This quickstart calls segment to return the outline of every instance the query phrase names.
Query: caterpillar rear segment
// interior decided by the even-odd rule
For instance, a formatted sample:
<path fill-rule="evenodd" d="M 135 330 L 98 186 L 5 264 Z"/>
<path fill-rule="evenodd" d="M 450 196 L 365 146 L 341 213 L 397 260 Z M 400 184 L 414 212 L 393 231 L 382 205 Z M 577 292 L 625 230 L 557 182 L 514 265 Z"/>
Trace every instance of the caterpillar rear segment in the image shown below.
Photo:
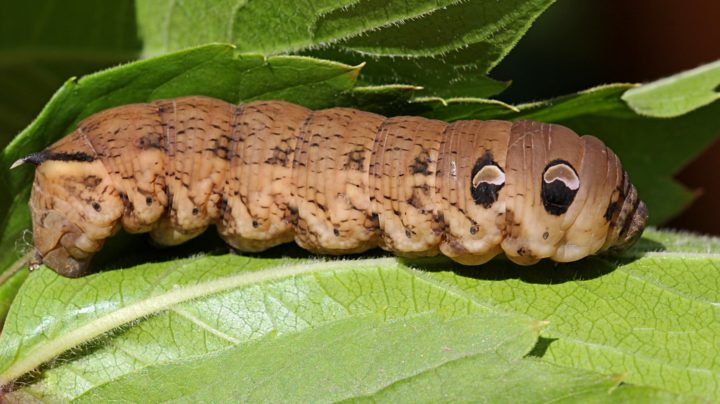
<path fill-rule="evenodd" d="M 67 277 L 86 275 L 91 257 L 121 227 L 131 233 L 148 233 L 160 245 L 175 245 L 197 236 L 213 223 L 226 243 L 241 251 L 259 251 L 293 240 L 305 249 L 322 254 L 354 254 L 377 246 L 403 256 L 445 255 L 463 264 L 478 265 L 503 252 L 513 261 L 526 266 L 546 257 L 561 262 L 573 261 L 610 248 L 627 248 L 641 235 L 648 213 L 614 153 L 592 136 L 579 137 L 563 126 L 533 122 L 477 121 L 444 122 L 417 117 L 385 117 L 344 107 L 313 111 L 282 101 L 254 102 L 237 106 L 208 97 L 190 97 L 117 107 L 95 114 L 80 123 L 77 130 L 46 149 L 17 161 L 37 164 L 30 203 L 37 264 L 43 263 Z"/>

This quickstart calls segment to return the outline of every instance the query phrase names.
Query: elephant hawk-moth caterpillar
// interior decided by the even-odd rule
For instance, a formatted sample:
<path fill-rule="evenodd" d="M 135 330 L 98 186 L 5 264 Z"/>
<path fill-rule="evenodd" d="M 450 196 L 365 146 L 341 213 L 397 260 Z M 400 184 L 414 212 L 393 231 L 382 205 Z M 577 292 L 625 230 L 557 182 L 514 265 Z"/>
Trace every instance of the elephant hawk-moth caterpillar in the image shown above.
<path fill-rule="evenodd" d="M 44 263 L 63 276 L 75 277 L 85 274 L 92 255 L 121 227 L 130 233 L 148 233 L 160 245 L 177 245 L 200 234 L 211 224 L 215 224 L 222 238 L 236 250 L 255 252 L 293 240 L 305 249 L 322 254 L 354 254 L 377 246 L 403 256 L 425 256 L 443 254 L 464 265 L 482 264 L 503 251 L 511 261 L 528 266 L 545 257 L 560 262 L 574 261 L 603 250 L 627 248 L 641 235 L 648 213 L 615 154 L 594 136 L 579 136 L 564 126 L 527 121 L 516 122 L 467 120 L 451 123 L 411 116 L 387 117 L 348 108 L 335 108 L 313 111 L 284 101 L 262 101 L 235 105 L 216 99 L 196 96 L 114 107 L 86 118 L 72 133 L 45 149 L 17 161 L 37 164 L 30 202 L 35 250 L 34 266 Z"/>

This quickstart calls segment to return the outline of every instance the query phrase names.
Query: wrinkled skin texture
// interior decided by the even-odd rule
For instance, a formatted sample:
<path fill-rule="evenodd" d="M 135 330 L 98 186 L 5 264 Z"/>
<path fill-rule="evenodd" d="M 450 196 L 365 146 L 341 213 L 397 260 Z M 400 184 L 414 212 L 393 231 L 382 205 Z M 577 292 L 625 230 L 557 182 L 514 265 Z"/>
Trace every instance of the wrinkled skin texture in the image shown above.
<path fill-rule="evenodd" d="M 37 164 L 30 203 L 36 252 L 35 266 L 43 263 L 67 277 L 86 275 L 91 257 L 121 227 L 131 233 L 148 233 L 160 245 L 177 245 L 202 233 L 211 224 L 215 224 L 222 238 L 236 250 L 256 252 L 293 240 L 305 249 L 322 254 L 354 254 L 377 246 L 403 256 L 429 256 L 441 253 L 467 266 L 482 264 L 501 252 L 517 264 L 530 265 L 545 257 L 560 262 L 573 261 L 604 250 L 629 248 L 641 234 L 648 214 L 615 154 L 593 136 L 580 137 L 563 126 L 526 121 L 460 121 L 450 124 L 418 117 L 386 117 L 342 107 L 315 111 L 282 101 L 254 102 L 237 106 L 203 96 L 116 107 L 94 115 L 81 122 L 76 131 L 44 150 L 18 161 Z"/>

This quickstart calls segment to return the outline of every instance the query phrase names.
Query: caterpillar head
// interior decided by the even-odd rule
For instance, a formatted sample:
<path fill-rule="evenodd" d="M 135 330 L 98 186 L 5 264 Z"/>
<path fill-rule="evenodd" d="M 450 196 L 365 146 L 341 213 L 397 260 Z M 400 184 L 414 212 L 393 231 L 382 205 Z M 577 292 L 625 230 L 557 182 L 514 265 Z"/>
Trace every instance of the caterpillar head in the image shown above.
<path fill-rule="evenodd" d="M 76 137 L 67 137 L 48 149 L 30 155 L 17 161 L 12 167 L 28 162 L 37 165 L 30 201 L 30 208 L 32 215 L 35 257 L 31 263 L 31 270 L 44 263 L 60 274 L 69 277 L 76 277 L 84 275 L 93 254 L 101 248 L 104 240 L 119 229 L 118 219 L 123 213 L 123 202 L 115 190 L 101 161 L 95 158 L 95 154 L 84 142 L 78 141 Z"/>

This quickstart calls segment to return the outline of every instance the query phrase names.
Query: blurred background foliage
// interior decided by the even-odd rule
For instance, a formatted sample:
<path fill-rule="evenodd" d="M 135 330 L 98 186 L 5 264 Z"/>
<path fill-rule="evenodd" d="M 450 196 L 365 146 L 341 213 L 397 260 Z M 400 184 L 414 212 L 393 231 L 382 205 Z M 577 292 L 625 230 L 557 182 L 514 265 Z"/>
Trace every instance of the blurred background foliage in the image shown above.
<path fill-rule="evenodd" d="M 582 90 L 602 83 L 623 82 L 646 82 L 703 64 L 720 58 L 720 24 L 715 20 L 720 13 L 720 3 L 715 0 L 697 0 L 689 3 L 667 0 L 614 0 L 587 2 L 559 0 L 541 16 L 513 50 L 489 75 L 499 81 L 512 80 L 512 86 L 494 98 L 513 103 L 545 99 Z M 103 2 L 92 0 L 53 1 L 43 0 L 24 2 L 1 0 L 0 33 L 0 149 L 4 146 L 34 118 L 54 92 L 70 77 L 83 75 L 139 58 L 142 45 L 137 36 L 134 0 L 118 0 Z M 697 193 L 698 197 L 689 209 L 670 222 L 669 226 L 720 235 L 720 190 L 714 185 L 720 182 L 720 142 L 716 142 L 708 150 L 677 174 L 677 178 Z M 20 32 L 18 26 L 27 27 Z"/>
<path fill-rule="evenodd" d="M 109 2 L 90 0 L 53 1 L 49 0 L 19 1 L 1 0 L 0 31 L 0 149 L 5 147 L 12 138 L 33 120 L 55 91 L 70 77 L 79 76 L 136 59 L 142 46 L 136 32 L 134 1 L 120 0 Z"/>

